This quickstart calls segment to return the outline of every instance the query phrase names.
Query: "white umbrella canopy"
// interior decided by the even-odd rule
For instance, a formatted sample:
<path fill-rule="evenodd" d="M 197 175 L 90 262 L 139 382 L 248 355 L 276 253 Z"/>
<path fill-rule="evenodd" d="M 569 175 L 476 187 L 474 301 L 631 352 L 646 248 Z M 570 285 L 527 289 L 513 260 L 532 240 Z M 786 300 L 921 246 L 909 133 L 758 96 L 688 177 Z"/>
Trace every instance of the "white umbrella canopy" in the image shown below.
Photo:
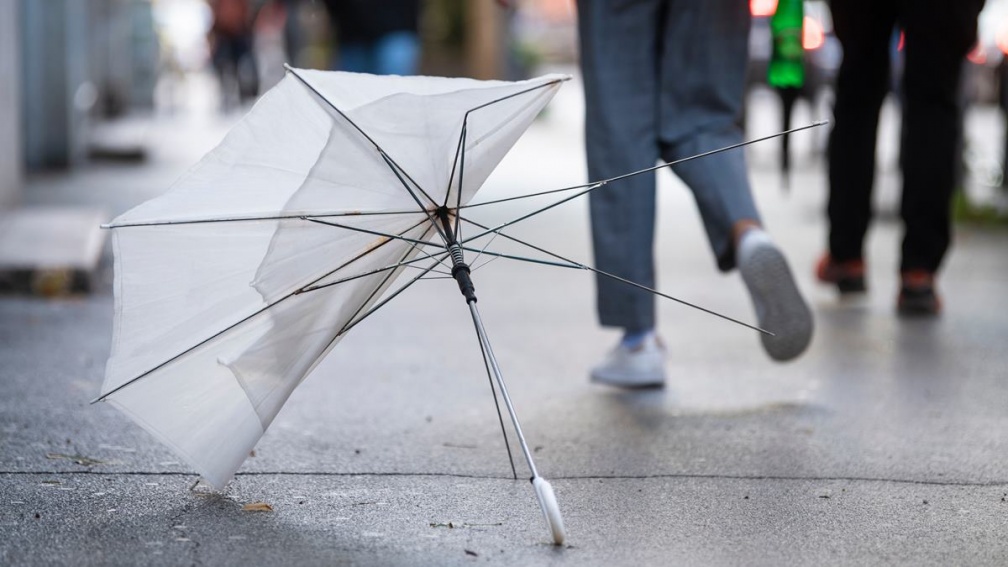
<path fill-rule="evenodd" d="M 292 392 L 350 327 L 400 290 L 388 291 L 398 273 L 420 260 L 430 270 L 448 253 L 416 245 L 444 230 L 434 212 L 466 205 L 497 164 L 555 93 L 566 76 L 552 75 L 516 82 L 420 77 L 397 77 L 291 69 L 286 78 L 264 96 L 223 141 L 161 196 L 132 209 L 111 222 L 115 260 L 115 313 L 112 349 L 99 399 L 108 401 L 175 451 L 218 490 L 230 480 Z"/>

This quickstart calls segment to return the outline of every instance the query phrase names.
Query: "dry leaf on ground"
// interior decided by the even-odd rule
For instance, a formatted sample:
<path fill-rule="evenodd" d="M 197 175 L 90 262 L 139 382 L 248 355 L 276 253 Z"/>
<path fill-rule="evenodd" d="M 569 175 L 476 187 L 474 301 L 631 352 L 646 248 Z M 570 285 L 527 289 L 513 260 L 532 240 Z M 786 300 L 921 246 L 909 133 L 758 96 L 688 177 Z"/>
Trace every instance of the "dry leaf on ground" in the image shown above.
<path fill-rule="evenodd" d="M 271 505 L 267 503 L 263 502 L 253 502 L 255 503 L 250 503 L 243 506 L 243 511 L 254 512 L 270 512 L 274 510 Z"/>

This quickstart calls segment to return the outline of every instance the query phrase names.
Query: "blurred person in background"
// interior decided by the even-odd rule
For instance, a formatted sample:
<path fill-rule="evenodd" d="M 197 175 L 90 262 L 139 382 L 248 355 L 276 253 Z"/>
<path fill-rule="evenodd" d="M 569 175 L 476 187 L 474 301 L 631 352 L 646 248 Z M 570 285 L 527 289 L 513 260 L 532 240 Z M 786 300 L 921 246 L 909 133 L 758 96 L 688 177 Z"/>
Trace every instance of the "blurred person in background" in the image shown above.
<path fill-rule="evenodd" d="M 326 5 L 332 20 L 337 42 L 337 56 L 332 68 L 339 70 L 377 74 L 408 75 L 416 74 L 419 65 L 420 45 L 418 30 L 420 11 L 420 0 L 326 0 Z"/>
<path fill-rule="evenodd" d="M 254 21 L 254 47 L 256 64 L 259 78 L 259 92 L 263 93 L 271 88 L 281 80 L 285 73 L 284 64 L 291 60 L 286 50 L 286 35 L 288 13 L 287 6 L 284 0 L 266 0 L 259 9 Z"/>
<path fill-rule="evenodd" d="M 253 15 L 249 0 L 209 0 L 212 17 L 209 39 L 212 63 L 220 81 L 221 87 L 222 108 L 226 110 L 236 106 L 236 102 L 243 103 L 257 96 L 259 88 L 258 83 L 258 73 L 253 52 Z"/>
<path fill-rule="evenodd" d="M 581 67 L 586 101 L 586 145 L 589 179 L 607 179 L 654 166 L 657 160 L 672 161 L 743 142 L 740 124 L 747 61 L 750 14 L 748 4 L 732 0 L 651 0 L 621 1 L 581 0 L 577 1 Z M 680 164 L 673 169 L 694 194 L 718 268 L 725 272 L 738 267 L 752 299 L 760 326 L 773 332 L 773 336 L 761 335 L 762 345 L 772 359 L 782 361 L 798 358 L 812 340 L 813 324 L 811 313 L 794 281 L 784 255 L 764 230 L 751 193 L 744 153 L 736 149 Z M 655 285 L 654 238 L 656 201 L 654 173 L 614 181 L 590 193 L 590 213 L 596 266 L 601 270 L 654 289 Z M 625 388 L 663 387 L 665 380 L 665 348 L 656 332 L 654 294 L 599 275 L 597 281 L 597 312 L 602 326 L 621 328 L 623 338 L 589 374 L 594 382 Z M 505 7 L 515 0 L 497 0 Z"/>
<path fill-rule="evenodd" d="M 821 282 L 836 286 L 841 293 L 865 292 L 864 238 L 870 222 L 876 151 L 876 137 L 880 108 L 890 85 L 890 43 L 894 27 L 902 28 L 905 54 L 901 92 L 903 115 L 901 158 L 903 185 L 900 212 L 904 225 L 897 310 L 902 315 L 938 315 L 942 305 L 934 281 L 951 241 L 951 201 L 956 181 L 957 159 L 962 122 L 959 106 L 960 84 L 965 57 L 976 41 L 978 16 L 984 0 L 833 0 L 832 7 L 835 30 L 844 52 L 837 80 L 834 113 L 835 118 L 829 146 L 828 250 L 817 264 L 816 275 Z"/>

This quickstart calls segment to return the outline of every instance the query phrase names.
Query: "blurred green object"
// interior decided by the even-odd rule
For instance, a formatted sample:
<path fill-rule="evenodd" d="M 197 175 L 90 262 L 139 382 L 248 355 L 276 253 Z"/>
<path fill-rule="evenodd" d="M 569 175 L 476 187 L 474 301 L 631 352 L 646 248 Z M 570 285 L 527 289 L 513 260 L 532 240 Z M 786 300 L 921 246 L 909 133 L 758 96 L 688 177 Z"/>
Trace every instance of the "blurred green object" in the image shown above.
<path fill-rule="evenodd" d="M 770 24 L 773 41 L 773 48 L 767 78 L 769 85 L 776 88 L 801 87 L 804 83 L 804 52 L 802 42 L 804 9 L 802 0 L 779 0 L 774 14 L 771 19 Z"/>
<path fill-rule="evenodd" d="M 955 222 L 976 227 L 986 227 L 991 228 L 995 227 L 1008 228 L 1008 206 L 999 206 L 997 202 L 976 203 L 971 201 L 966 191 L 961 188 L 954 193 L 952 203 L 952 215 Z M 1008 204 L 1008 195 L 1003 195 L 1000 204 Z"/>

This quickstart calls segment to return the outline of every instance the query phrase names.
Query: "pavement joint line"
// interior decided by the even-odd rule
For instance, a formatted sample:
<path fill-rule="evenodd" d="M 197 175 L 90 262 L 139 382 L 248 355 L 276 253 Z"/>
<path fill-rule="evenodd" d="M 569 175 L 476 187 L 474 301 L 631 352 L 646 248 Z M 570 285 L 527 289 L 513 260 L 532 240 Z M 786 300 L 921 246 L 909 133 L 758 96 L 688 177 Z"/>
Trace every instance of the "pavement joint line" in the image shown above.
<path fill-rule="evenodd" d="M 585 475 L 549 476 L 551 481 L 604 480 L 649 480 L 672 479 L 767 481 L 792 482 L 843 482 L 884 483 L 929 486 L 970 487 L 1008 487 L 1008 480 L 975 481 L 961 480 L 928 480 L 873 477 L 839 476 L 795 476 L 773 475 L 747 475 L 670 473 L 650 475 Z M 298 472 L 248 471 L 236 473 L 235 477 L 283 476 L 300 477 L 316 476 L 321 477 L 423 477 L 460 478 L 484 480 L 515 480 L 510 476 L 496 476 L 449 473 L 357 472 L 328 472 L 310 471 Z M 88 475 L 93 476 L 163 476 L 196 477 L 194 473 L 185 472 L 125 471 L 120 472 L 104 471 L 88 471 L 0 471 L 0 475 L 23 476 L 43 475 L 60 476 Z M 517 480 L 526 480 L 523 476 Z"/>

